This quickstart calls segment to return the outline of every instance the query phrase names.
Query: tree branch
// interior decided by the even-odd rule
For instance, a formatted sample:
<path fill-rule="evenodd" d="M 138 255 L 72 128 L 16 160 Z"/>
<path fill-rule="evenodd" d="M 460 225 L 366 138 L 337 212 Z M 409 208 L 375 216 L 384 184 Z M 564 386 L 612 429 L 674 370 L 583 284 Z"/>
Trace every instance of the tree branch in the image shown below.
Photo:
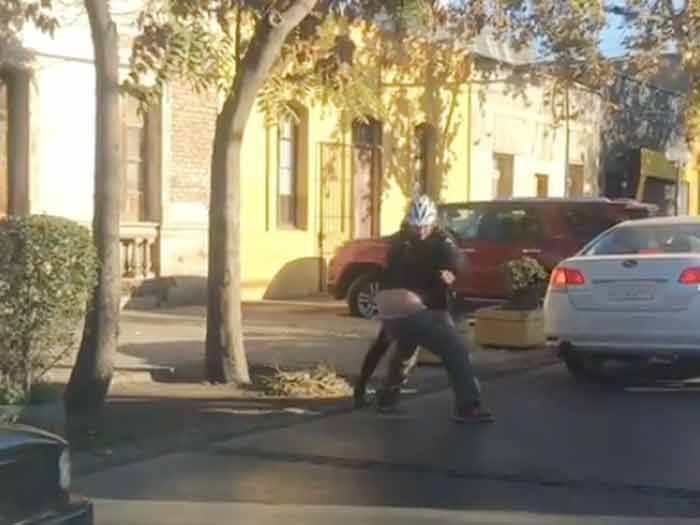
<path fill-rule="evenodd" d="M 639 18 L 639 13 L 624 6 L 616 5 L 611 6 L 605 6 L 604 9 L 606 13 L 614 15 L 621 16 L 629 20 L 633 20 Z"/>
<path fill-rule="evenodd" d="M 317 0 L 297 0 L 290 3 L 286 9 L 279 12 L 279 19 L 274 25 L 268 16 L 261 17 L 257 24 L 254 35 L 241 61 L 241 70 L 236 75 L 232 89 L 233 97 L 229 97 L 230 102 L 235 105 L 242 103 L 246 106 L 252 106 L 257 91 L 264 81 L 269 70 L 278 56 L 278 48 L 271 44 L 286 38 L 290 31 L 300 23 L 316 5 Z M 245 120 L 241 121 L 240 119 L 247 119 L 249 112 L 245 110 L 236 112 L 237 117 L 231 124 L 231 133 L 241 133 L 245 126 Z M 245 86 L 250 93 L 245 93 L 241 86 Z M 276 6 L 281 6 L 283 2 L 277 2 Z"/>
<path fill-rule="evenodd" d="M 685 36 L 683 28 L 682 11 L 677 13 L 674 6 L 673 0 L 663 0 L 663 4 L 664 6 L 672 26 L 675 40 L 676 39 L 679 48 L 683 47 L 682 43 Z"/>

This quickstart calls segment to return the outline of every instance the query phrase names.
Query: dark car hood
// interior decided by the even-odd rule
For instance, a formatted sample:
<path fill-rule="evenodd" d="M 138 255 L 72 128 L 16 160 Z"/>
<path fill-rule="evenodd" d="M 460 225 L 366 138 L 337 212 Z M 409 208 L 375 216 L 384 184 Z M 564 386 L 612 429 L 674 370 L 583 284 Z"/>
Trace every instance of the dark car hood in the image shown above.
<path fill-rule="evenodd" d="M 51 444 L 63 447 L 68 444 L 60 437 L 50 433 L 33 427 L 21 425 L 12 425 L 0 424 L 0 452 L 20 446 L 45 444 Z"/>

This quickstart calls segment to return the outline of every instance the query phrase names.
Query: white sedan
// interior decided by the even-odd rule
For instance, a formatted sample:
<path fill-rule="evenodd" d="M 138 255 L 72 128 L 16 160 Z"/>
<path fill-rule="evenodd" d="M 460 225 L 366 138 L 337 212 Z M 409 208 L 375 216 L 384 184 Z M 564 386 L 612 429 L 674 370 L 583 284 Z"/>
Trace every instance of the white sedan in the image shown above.
<path fill-rule="evenodd" d="M 579 375 L 591 370 L 590 363 L 601 363 L 612 360 L 654 363 L 695 362 L 700 359 L 700 218 L 674 217 L 631 221 L 619 224 L 595 239 L 576 256 L 563 261 L 553 270 L 544 306 L 546 336 L 549 344 L 556 347 L 572 374 Z"/>

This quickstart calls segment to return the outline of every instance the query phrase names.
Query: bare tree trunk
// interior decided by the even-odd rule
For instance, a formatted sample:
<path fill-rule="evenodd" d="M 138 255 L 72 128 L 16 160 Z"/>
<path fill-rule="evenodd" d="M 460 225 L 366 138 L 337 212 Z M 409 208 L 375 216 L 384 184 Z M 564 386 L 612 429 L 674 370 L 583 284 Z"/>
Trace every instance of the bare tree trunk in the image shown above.
<path fill-rule="evenodd" d="M 22 354 L 23 360 L 23 369 L 22 373 L 23 385 L 25 395 L 31 398 L 32 387 L 34 382 L 33 365 L 31 351 L 31 342 L 27 342 Z"/>
<path fill-rule="evenodd" d="M 564 92 L 565 100 L 565 148 L 564 157 L 565 168 L 564 172 L 565 176 L 565 196 L 571 197 L 571 192 L 572 182 L 570 178 L 570 98 L 570 80 L 567 78 L 564 85 L 565 93 Z"/>
<path fill-rule="evenodd" d="M 257 94 L 274 62 L 279 56 L 287 36 L 312 10 L 317 0 L 296 0 L 289 2 L 277 2 L 287 6 L 282 10 L 272 9 L 257 23 L 254 35 L 242 60 L 231 89 L 217 117 L 212 157 L 209 223 L 209 258 L 206 348 L 206 373 L 209 381 L 249 383 L 250 379 L 243 341 L 240 290 L 240 183 L 241 173 L 240 156 L 245 128 Z"/>
<path fill-rule="evenodd" d="M 687 134 L 686 139 L 690 155 L 690 161 L 695 170 L 700 174 L 700 73 L 696 72 L 689 73 L 689 92 L 687 102 L 688 106 L 686 114 L 686 126 Z"/>
<path fill-rule="evenodd" d="M 90 23 L 95 57 L 96 91 L 95 189 L 94 200 L 93 235 L 100 263 L 98 283 L 89 305 L 80 348 L 65 394 L 66 409 L 72 412 L 92 411 L 100 408 L 106 398 L 113 372 L 113 356 L 117 349 L 121 279 L 119 244 L 120 146 L 119 86 L 118 69 L 119 64 L 117 27 L 111 18 L 106 0 L 85 0 Z"/>

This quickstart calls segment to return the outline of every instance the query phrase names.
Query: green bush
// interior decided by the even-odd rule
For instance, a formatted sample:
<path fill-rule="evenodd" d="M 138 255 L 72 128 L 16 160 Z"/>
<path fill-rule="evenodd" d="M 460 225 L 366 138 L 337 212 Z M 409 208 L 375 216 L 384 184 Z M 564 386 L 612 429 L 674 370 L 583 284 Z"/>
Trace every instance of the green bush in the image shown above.
<path fill-rule="evenodd" d="M 548 274 L 544 268 L 537 260 L 526 256 L 522 257 L 509 261 L 506 264 L 510 279 L 511 293 L 518 293 L 527 292 L 533 288 L 537 288 L 548 282 Z"/>
<path fill-rule="evenodd" d="M 507 262 L 505 266 L 505 279 L 510 293 L 507 301 L 505 307 L 510 309 L 525 310 L 534 309 L 539 306 L 546 292 L 549 275 L 545 269 L 537 260 L 530 257 L 525 256 Z"/>
<path fill-rule="evenodd" d="M 96 284 L 98 263 L 94 246 L 88 229 L 66 219 L 48 216 L 13 217 L 0 221 L 0 404 L 28 402 L 32 384 L 74 347 L 87 302 Z"/>

